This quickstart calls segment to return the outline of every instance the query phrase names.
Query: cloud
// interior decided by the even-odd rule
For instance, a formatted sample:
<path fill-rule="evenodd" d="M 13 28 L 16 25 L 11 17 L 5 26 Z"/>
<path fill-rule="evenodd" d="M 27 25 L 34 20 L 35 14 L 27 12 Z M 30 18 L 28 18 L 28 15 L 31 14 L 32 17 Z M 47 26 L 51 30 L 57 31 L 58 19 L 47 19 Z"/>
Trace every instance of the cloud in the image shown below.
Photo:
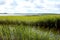
<path fill-rule="evenodd" d="M 0 0 L 0 5 L 4 5 L 5 3 L 5 1 L 4 0 Z"/>
<path fill-rule="evenodd" d="M 9 13 L 49 13 L 47 12 L 52 13 L 52 12 L 55 13 L 60 13 L 60 0 L 55 1 L 57 0 L 4 0 L 6 1 L 2 0 L 4 1 L 0 1 L 0 13 L 4 12 Z"/>
<path fill-rule="evenodd" d="M 9 5 L 13 6 L 17 6 L 18 5 L 15 0 L 13 0 L 13 2 Z"/>

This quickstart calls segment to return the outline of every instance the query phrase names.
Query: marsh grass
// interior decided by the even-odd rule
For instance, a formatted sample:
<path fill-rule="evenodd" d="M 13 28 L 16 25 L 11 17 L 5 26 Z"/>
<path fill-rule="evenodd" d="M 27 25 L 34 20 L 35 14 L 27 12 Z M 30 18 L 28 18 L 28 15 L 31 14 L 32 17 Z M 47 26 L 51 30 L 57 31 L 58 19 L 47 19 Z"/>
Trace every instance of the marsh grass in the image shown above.
<path fill-rule="evenodd" d="M 2 26 L 4 25 L 0 25 L 0 39 L 3 40 L 60 40 L 60 38 L 59 34 L 55 34 L 51 31 L 45 31 L 41 29 L 38 29 L 37 27 L 37 29 L 33 27 L 34 28 L 30 27 L 21 25 L 19 26 L 15 25 L 17 26 L 7 25 Z"/>
<path fill-rule="evenodd" d="M 60 33 L 59 32 L 60 30 L 57 29 L 60 27 L 59 25 L 60 23 L 59 24 L 60 20 L 60 17 L 59 19 L 60 15 L 45 15 L 43 16 L 0 16 L 0 40 L 60 40 Z M 47 26 L 47 24 L 48 24 L 48 25 Z M 57 30 L 58 30 L 58 31 L 57 32 Z"/>

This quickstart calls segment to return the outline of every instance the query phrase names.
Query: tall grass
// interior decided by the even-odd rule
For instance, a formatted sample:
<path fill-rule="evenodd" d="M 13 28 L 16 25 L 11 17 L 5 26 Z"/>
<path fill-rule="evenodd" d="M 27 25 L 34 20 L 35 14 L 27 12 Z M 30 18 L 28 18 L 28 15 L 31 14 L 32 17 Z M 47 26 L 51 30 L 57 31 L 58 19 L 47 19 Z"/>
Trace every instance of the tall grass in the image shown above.
<path fill-rule="evenodd" d="M 60 15 L 44 15 L 42 16 L 0 16 L 0 40 L 60 40 L 60 33 L 59 32 L 60 30 L 59 31 L 55 31 L 59 29 L 60 29 L 60 25 L 59 26 L 60 22 L 60 17 L 59 19 Z"/>
<path fill-rule="evenodd" d="M 54 32 L 49 31 L 45 31 L 41 29 L 37 29 L 39 28 L 36 29 L 34 26 L 32 29 L 32 27 L 20 25 L 21 26 L 14 25 L 16 26 L 8 25 L 3 25 L 5 26 L 1 25 L 0 26 L 0 40 L 60 40 L 60 36 L 57 34 L 52 33 Z"/>

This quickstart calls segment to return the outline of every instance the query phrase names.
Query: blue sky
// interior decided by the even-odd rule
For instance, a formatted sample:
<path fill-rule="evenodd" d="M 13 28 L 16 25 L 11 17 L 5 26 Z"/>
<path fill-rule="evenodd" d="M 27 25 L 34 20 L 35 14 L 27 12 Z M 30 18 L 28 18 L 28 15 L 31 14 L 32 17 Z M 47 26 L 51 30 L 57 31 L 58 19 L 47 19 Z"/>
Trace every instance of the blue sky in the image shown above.
<path fill-rule="evenodd" d="M 0 13 L 60 13 L 60 0 L 0 0 Z"/>

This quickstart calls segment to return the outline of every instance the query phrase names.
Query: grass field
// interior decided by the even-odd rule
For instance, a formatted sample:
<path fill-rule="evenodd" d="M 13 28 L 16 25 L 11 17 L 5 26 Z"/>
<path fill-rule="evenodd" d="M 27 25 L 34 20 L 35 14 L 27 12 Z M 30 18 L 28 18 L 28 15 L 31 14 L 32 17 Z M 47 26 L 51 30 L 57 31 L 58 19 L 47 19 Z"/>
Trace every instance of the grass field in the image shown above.
<path fill-rule="evenodd" d="M 60 18 L 60 15 L 44 15 L 40 16 L 0 16 L 0 20 L 10 20 L 8 21 L 12 20 L 16 21 L 14 20 L 23 21 L 30 21 L 35 22 L 39 20 L 39 21 L 43 21 L 48 19 L 53 20 L 57 19 L 55 18 Z"/>
<path fill-rule="evenodd" d="M 41 16 L 0 16 L 0 40 L 60 40 L 60 29 L 59 31 L 60 28 L 60 24 L 59 26 L 60 20 L 60 15 L 43 15 Z M 48 24 L 48 25 L 47 26 L 47 24 Z"/>

